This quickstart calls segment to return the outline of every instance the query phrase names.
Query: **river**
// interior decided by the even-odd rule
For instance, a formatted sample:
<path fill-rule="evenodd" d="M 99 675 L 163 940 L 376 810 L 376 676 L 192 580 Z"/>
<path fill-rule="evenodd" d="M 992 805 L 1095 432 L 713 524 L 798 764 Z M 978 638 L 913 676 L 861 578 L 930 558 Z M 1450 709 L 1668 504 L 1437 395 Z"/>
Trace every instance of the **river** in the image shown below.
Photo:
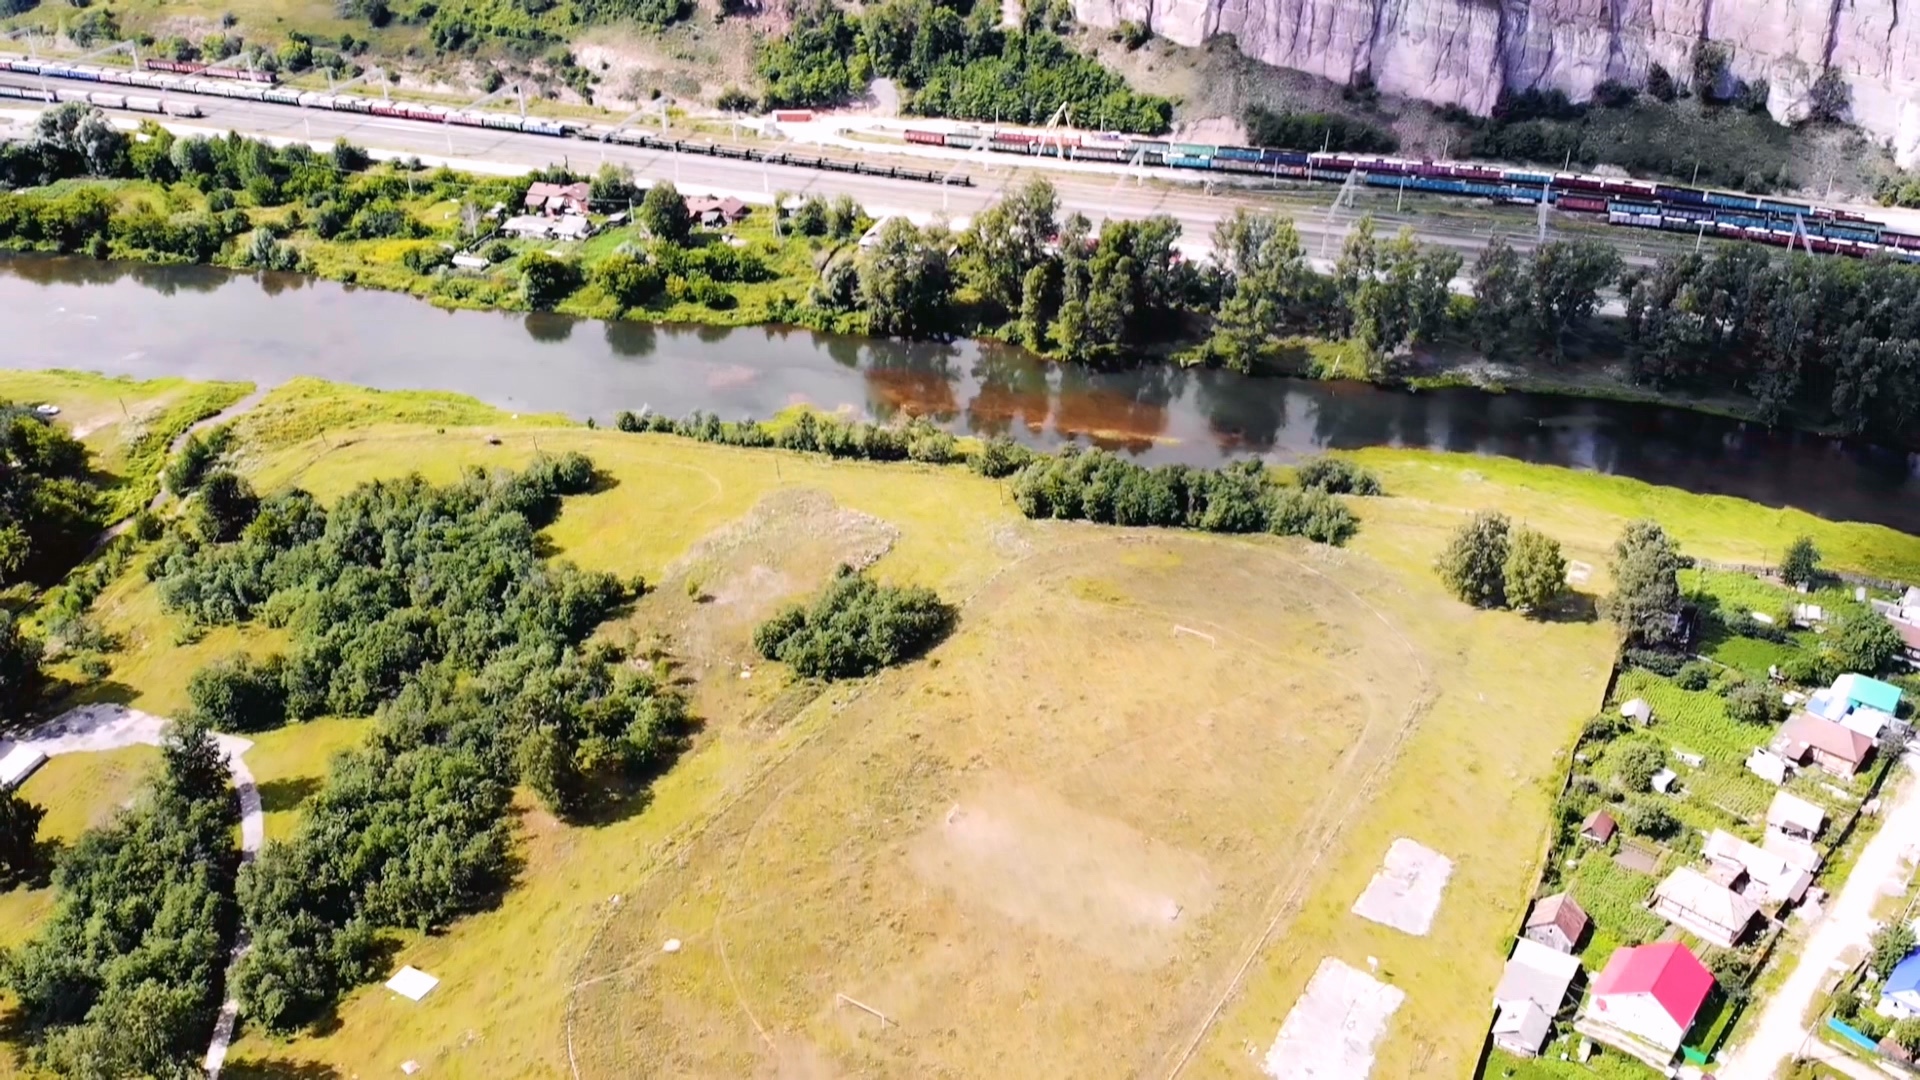
<path fill-rule="evenodd" d="M 453 391 L 517 412 L 561 412 L 606 423 L 621 409 L 763 418 L 798 402 L 882 419 L 923 414 L 962 434 L 1009 434 L 1035 447 L 1091 442 L 1151 462 L 1209 465 L 1253 453 L 1281 462 L 1326 449 L 1395 446 L 1488 454 L 1615 474 L 1920 533 L 1920 455 L 1782 431 L 1674 408 L 1529 394 L 1450 390 L 1409 393 L 1355 383 L 1248 377 L 1159 366 L 1111 373 L 1045 362 L 1015 349 L 980 343 L 928 344 L 833 336 L 782 328 L 686 328 L 499 312 L 447 312 L 409 297 L 293 275 L 244 275 L 198 266 L 160 267 L 66 258 L 0 255 L 0 309 L 5 316 L 6 367 L 79 369 L 146 378 L 167 375 L 273 384 L 303 375 L 378 388 Z"/>

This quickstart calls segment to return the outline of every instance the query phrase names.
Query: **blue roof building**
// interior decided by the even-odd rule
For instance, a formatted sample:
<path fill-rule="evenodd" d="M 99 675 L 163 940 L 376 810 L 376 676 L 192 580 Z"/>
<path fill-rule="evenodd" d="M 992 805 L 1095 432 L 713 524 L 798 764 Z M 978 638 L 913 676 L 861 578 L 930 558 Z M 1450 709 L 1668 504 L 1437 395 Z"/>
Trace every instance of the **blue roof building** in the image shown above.
<path fill-rule="evenodd" d="M 1920 1016 L 1920 950 L 1908 955 L 1894 967 L 1881 987 L 1881 1000 L 1890 1012 L 1902 1017 Z"/>
<path fill-rule="evenodd" d="M 1836 680 L 1833 688 L 1837 695 L 1843 695 L 1850 706 L 1874 708 L 1889 715 L 1897 715 L 1902 692 L 1898 687 L 1865 675 L 1850 673 L 1841 676 Z"/>

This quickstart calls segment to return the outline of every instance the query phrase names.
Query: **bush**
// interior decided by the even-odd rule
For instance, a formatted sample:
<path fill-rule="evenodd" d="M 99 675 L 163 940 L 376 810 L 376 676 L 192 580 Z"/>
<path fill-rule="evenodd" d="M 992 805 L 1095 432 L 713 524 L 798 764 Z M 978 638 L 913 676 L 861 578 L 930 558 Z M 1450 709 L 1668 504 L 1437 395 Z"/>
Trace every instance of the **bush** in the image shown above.
<path fill-rule="evenodd" d="M 1652 778 L 1665 766 L 1666 753 L 1660 746 L 1642 739 L 1637 739 L 1615 743 L 1605 757 L 1618 778 L 1623 789 L 1631 794 L 1650 791 Z"/>
<path fill-rule="evenodd" d="M 287 693 L 283 685 L 283 664 L 278 656 L 257 664 L 246 654 L 236 654 L 196 671 L 189 681 L 188 690 L 192 719 L 213 730 L 234 733 L 266 731 L 283 725 L 287 718 Z"/>
<path fill-rule="evenodd" d="M 1345 494 L 1363 496 L 1378 496 L 1384 493 L 1376 476 L 1363 467 L 1347 459 L 1321 456 L 1307 459 L 1296 466 L 1295 479 L 1300 488 L 1317 488 L 1333 494 Z"/>
<path fill-rule="evenodd" d="M 1013 475 L 1032 461 L 1035 455 L 1032 451 L 1004 435 L 996 435 L 985 440 L 980 449 L 970 460 L 970 467 L 980 475 L 997 479 Z"/>
<path fill-rule="evenodd" d="M 1320 543 L 1336 546 L 1342 545 L 1358 531 L 1358 519 L 1349 508 L 1322 488 L 1315 487 L 1294 491 L 1282 491 L 1272 496 L 1272 504 L 1269 514 L 1269 530 L 1277 535 L 1298 536 Z"/>
<path fill-rule="evenodd" d="M 1635 835 L 1656 840 L 1665 840 L 1674 836 L 1679 830 L 1679 822 L 1657 796 L 1642 795 L 1629 799 L 1621 814 L 1621 823 L 1626 830 Z"/>
<path fill-rule="evenodd" d="M 1675 677 L 1686 664 L 1685 657 L 1677 653 L 1641 648 L 1630 648 L 1623 650 L 1622 659 L 1627 666 L 1636 667 L 1667 677 Z"/>
<path fill-rule="evenodd" d="M 1398 149 L 1398 139 L 1388 131 L 1335 114 L 1276 112 L 1259 105 L 1251 105 L 1245 111 L 1242 117 L 1251 145 L 1315 151 L 1377 153 L 1392 153 Z"/>
<path fill-rule="evenodd" d="M 1476 607 L 1500 607 L 1505 605 L 1505 566 L 1508 558 L 1510 524 L 1504 514 L 1486 511 L 1477 514 L 1457 530 L 1436 562 L 1435 568 L 1446 588 L 1459 599 Z"/>
<path fill-rule="evenodd" d="M 1701 661 L 1691 661 L 1684 664 L 1674 677 L 1675 682 L 1680 688 L 1691 691 L 1705 690 L 1711 685 L 1715 670 L 1711 664 Z"/>
<path fill-rule="evenodd" d="M 513 247 L 504 241 L 494 241 L 484 249 L 483 255 L 492 265 L 505 262 L 513 258 L 515 254 Z"/>
<path fill-rule="evenodd" d="M 1729 688 L 1726 697 L 1726 707 L 1729 717 L 1738 722 L 1757 725 L 1772 725 L 1784 720 L 1788 711 L 1778 692 L 1765 683 L 1744 679 Z"/>
<path fill-rule="evenodd" d="M 754 646 L 763 657 L 787 663 L 800 675 L 812 678 L 840 679 L 858 677 L 917 656 L 947 635 L 958 613 L 927 588 L 882 586 L 842 565 L 827 588 L 809 607 L 789 606 L 755 630 Z"/>

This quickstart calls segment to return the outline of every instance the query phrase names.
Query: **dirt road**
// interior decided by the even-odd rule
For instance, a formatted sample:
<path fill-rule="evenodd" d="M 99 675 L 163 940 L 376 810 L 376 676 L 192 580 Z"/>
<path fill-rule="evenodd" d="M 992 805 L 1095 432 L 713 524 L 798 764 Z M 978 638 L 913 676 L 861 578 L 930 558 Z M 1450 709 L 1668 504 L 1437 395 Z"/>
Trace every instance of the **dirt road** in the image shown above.
<path fill-rule="evenodd" d="M 1890 890 L 1905 886 L 1909 860 L 1920 834 L 1920 785 L 1907 775 L 1915 770 L 1915 758 L 1908 756 L 1895 776 L 1902 784 L 1884 810 L 1880 829 L 1866 846 L 1847 880 L 1807 939 L 1791 974 L 1766 1004 L 1748 1039 L 1732 1052 L 1715 1074 L 1721 1080 L 1772 1080 L 1783 1062 L 1813 1046 L 1802 1020 L 1812 1000 L 1847 967 L 1849 958 L 1863 952 L 1876 925 L 1872 912 L 1877 901 Z M 1835 1065 L 1853 1076 L 1876 1077 L 1871 1067 L 1849 1068 Z"/>

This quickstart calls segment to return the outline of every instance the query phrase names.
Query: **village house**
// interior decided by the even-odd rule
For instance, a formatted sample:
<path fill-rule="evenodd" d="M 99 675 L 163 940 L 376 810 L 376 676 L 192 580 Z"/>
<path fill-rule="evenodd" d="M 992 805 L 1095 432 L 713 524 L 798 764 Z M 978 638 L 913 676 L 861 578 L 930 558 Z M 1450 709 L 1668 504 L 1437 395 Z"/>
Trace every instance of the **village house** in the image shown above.
<path fill-rule="evenodd" d="M 1524 938 L 1517 941 L 1493 997 L 1497 1013 L 1494 1029 L 1495 1042 L 1516 1055 L 1529 1057 L 1537 1055 L 1550 1032 L 1551 1018 L 1559 1013 L 1566 1001 L 1571 987 L 1581 970 L 1578 958 Z"/>
<path fill-rule="evenodd" d="M 684 201 L 689 214 L 696 223 L 709 228 L 718 228 L 737 223 L 748 215 L 750 209 L 742 200 L 733 197 L 719 198 L 708 196 L 688 196 Z"/>
<path fill-rule="evenodd" d="M 1739 877 L 1719 867 L 1720 881 L 1689 867 L 1675 869 L 1656 887 L 1652 907 L 1653 912 L 1707 942 L 1725 948 L 1733 947 L 1744 937 L 1758 912 L 1759 906 L 1724 883 Z"/>
<path fill-rule="evenodd" d="M 1765 817 L 1768 833 L 1778 833 L 1789 838 L 1810 842 L 1816 839 L 1826 823 L 1826 811 L 1810 801 L 1786 791 L 1776 792 Z"/>
<path fill-rule="evenodd" d="M 1572 953 L 1576 950 L 1589 925 L 1588 915 L 1569 894 L 1562 892 L 1536 901 L 1523 926 L 1523 938 L 1563 953 Z"/>
<path fill-rule="evenodd" d="M 559 184 L 544 182 L 535 182 L 530 187 L 524 201 L 524 206 L 528 211 L 550 217 L 558 217 L 565 214 L 584 215 L 589 211 L 590 185 L 586 182 Z"/>
<path fill-rule="evenodd" d="M 1770 745 L 1773 752 L 1797 765 L 1815 765 L 1840 778 L 1850 778 L 1864 766 L 1874 747 L 1872 739 L 1830 720 L 1802 711 L 1794 714 L 1781 728 Z"/>
<path fill-rule="evenodd" d="M 1884 1014 L 1903 1019 L 1920 1016 L 1920 952 L 1913 952 L 1902 959 L 1890 972 L 1881 987 L 1879 1009 Z"/>
<path fill-rule="evenodd" d="M 1847 673 L 1839 676 L 1832 685 L 1832 692 L 1852 709 L 1869 708 L 1888 715 L 1897 714 L 1903 692 L 1897 686 L 1857 673 Z"/>
<path fill-rule="evenodd" d="M 1755 903 L 1780 905 L 1799 903 L 1812 881 L 1812 873 L 1794 864 L 1784 857 L 1717 828 L 1707 837 L 1703 854 L 1710 865 L 1724 872 L 1733 872 L 1737 880 L 1728 886 Z"/>
<path fill-rule="evenodd" d="M 1683 1044 L 1687 1034 L 1715 986 L 1714 977 L 1686 946 L 1673 940 L 1616 950 L 1595 982 L 1575 1026 L 1582 1034 L 1644 1061 L 1656 1069 L 1665 1070 Z"/>

